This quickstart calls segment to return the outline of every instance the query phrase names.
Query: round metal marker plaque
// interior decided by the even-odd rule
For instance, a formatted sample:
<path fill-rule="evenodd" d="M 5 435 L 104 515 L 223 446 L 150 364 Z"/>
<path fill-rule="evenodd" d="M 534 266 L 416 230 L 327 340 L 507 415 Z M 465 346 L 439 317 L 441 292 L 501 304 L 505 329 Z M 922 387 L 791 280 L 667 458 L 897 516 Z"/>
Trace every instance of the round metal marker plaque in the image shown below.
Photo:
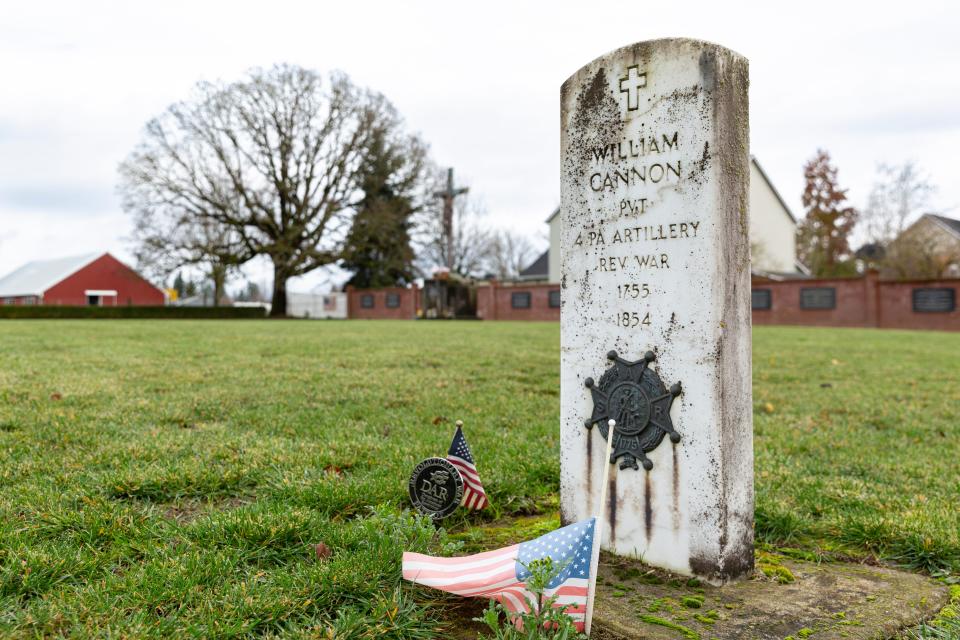
<path fill-rule="evenodd" d="M 456 468 L 447 459 L 434 457 L 421 461 L 414 469 L 409 481 L 409 493 L 414 507 L 422 514 L 431 516 L 435 520 L 447 517 L 461 504 L 464 488 L 463 480 Z"/>

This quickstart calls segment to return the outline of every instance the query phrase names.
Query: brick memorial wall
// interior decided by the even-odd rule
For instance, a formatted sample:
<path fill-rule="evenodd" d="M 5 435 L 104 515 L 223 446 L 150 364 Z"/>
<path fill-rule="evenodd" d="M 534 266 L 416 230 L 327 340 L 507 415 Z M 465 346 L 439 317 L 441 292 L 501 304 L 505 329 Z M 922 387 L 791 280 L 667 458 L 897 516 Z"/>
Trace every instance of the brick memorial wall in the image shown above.
<path fill-rule="evenodd" d="M 957 304 L 960 299 L 960 279 L 936 281 L 886 282 L 878 282 L 877 305 L 877 326 L 885 328 L 918 329 L 960 331 L 960 309 Z"/>
<path fill-rule="evenodd" d="M 778 281 L 755 277 L 752 284 L 753 324 L 758 325 L 785 325 L 892 328 L 903 329 L 960 331 L 960 309 L 957 304 L 960 297 L 960 279 L 901 281 L 881 281 L 874 270 L 861 277 L 830 279 L 813 279 Z"/>
<path fill-rule="evenodd" d="M 826 279 L 805 279 L 776 281 L 760 277 L 752 278 L 752 318 L 755 325 L 785 325 L 847 327 L 868 327 L 902 329 L 960 331 L 960 279 L 900 281 L 881 281 L 875 271 L 861 277 Z M 539 283 L 506 283 L 491 281 L 476 286 L 476 317 L 482 320 L 559 321 L 561 288 L 559 284 Z M 347 289 L 350 319 L 415 319 L 422 304 L 422 289 L 398 287 L 368 290 Z"/>
<path fill-rule="evenodd" d="M 403 319 L 407 320 L 417 318 L 421 302 L 421 290 L 415 286 L 410 288 L 394 287 L 375 289 L 356 289 L 347 286 L 348 306 L 348 319 Z"/>
<path fill-rule="evenodd" d="M 560 321 L 560 286 L 556 284 L 538 283 L 534 284 L 489 282 L 477 287 L 477 318 L 484 320 L 513 320 Z"/>

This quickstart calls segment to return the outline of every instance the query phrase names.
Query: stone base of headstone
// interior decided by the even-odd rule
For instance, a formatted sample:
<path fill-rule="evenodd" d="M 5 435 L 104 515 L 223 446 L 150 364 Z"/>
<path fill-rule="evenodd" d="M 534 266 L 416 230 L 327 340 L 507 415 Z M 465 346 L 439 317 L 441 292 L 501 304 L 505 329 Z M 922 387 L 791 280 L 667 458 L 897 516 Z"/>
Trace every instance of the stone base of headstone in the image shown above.
<path fill-rule="evenodd" d="M 810 563 L 779 558 L 780 565 L 794 581 L 785 584 L 759 573 L 752 578 L 719 588 L 704 584 L 690 583 L 688 578 L 671 575 L 625 559 L 606 555 L 602 559 L 597 588 L 592 638 L 596 640 L 611 640 L 699 638 L 720 640 L 805 638 L 828 639 L 868 639 L 893 637 L 899 631 L 931 618 L 950 601 L 947 587 L 924 576 L 885 568 L 845 563 Z"/>
<path fill-rule="evenodd" d="M 801 640 L 893 638 L 900 631 L 932 618 L 949 603 L 949 588 L 923 575 L 861 564 L 834 562 L 815 563 L 798 561 L 779 554 L 759 553 L 757 570 L 743 580 L 718 587 L 646 565 L 638 561 L 604 552 L 601 556 L 591 640 L 682 639 L 758 640 L 791 638 Z M 553 515 L 501 520 L 478 528 L 483 534 L 483 545 L 467 549 L 471 553 L 506 546 L 528 538 L 534 533 L 557 526 Z M 438 636 L 458 640 L 474 640 L 489 629 L 475 621 L 488 604 L 478 597 L 445 601 L 440 617 L 446 621 Z"/>

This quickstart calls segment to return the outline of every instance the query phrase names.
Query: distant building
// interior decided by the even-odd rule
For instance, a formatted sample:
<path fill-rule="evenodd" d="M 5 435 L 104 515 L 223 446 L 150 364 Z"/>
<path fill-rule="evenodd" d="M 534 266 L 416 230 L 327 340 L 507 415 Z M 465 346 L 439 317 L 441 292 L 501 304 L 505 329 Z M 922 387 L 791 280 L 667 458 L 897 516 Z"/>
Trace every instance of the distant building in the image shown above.
<path fill-rule="evenodd" d="M 806 272 L 805 268 L 797 262 L 796 239 L 797 220 L 764 171 L 756 158 L 751 156 L 751 167 L 749 196 L 750 218 L 750 238 L 752 257 L 752 267 L 754 271 L 778 273 L 787 273 Z"/>
<path fill-rule="evenodd" d="M 174 306 L 189 307 L 210 307 L 214 306 L 214 294 L 211 288 L 204 287 L 201 292 L 191 296 L 186 296 L 170 303 Z M 234 306 L 233 300 L 225 296 L 219 301 L 219 306 Z"/>
<path fill-rule="evenodd" d="M 522 281 L 547 281 L 549 278 L 549 264 L 550 252 L 548 248 L 532 263 L 527 267 L 519 272 L 517 280 Z"/>
<path fill-rule="evenodd" d="M 163 305 L 166 301 L 165 293 L 108 253 L 102 253 L 31 262 L 0 279 L 0 304 L 89 305 Z"/>
<path fill-rule="evenodd" d="M 348 294 L 343 292 L 332 292 L 323 294 L 287 292 L 287 305 L 286 314 L 291 317 L 319 319 L 346 319 L 348 314 Z"/>
<path fill-rule="evenodd" d="M 752 266 L 754 271 L 775 274 L 788 274 L 805 272 L 804 267 L 796 262 L 796 219 L 763 170 L 756 158 L 751 157 L 751 176 L 749 196 L 750 216 L 750 238 L 752 253 Z M 519 280 L 560 283 L 560 228 L 559 207 L 546 220 L 550 227 L 550 247 L 528 267 L 520 272 Z"/>
<path fill-rule="evenodd" d="M 885 278 L 927 278 L 960 277 L 960 220 L 934 214 L 924 214 L 897 237 L 885 249 L 881 272 Z"/>

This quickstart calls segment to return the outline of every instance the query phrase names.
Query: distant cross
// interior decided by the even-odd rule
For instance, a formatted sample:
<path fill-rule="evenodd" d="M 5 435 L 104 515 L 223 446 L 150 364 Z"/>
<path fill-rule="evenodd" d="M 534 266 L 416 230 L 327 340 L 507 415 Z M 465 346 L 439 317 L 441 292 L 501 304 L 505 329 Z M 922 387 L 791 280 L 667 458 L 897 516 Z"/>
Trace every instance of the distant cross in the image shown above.
<path fill-rule="evenodd" d="M 446 248 L 446 266 L 452 273 L 453 267 L 453 208 L 454 200 L 457 196 L 469 192 L 467 187 L 454 189 L 453 168 L 449 168 L 447 175 L 447 185 L 445 191 L 440 191 L 433 193 L 434 197 L 440 198 L 443 203 L 443 231 Z"/>
<path fill-rule="evenodd" d="M 620 79 L 619 83 L 620 93 L 627 93 L 627 110 L 635 110 L 639 108 L 639 89 L 645 87 L 647 83 L 646 73 L 640 73 L 637 65 L 628 66 L 628 72 L 626 77 Z"/>

